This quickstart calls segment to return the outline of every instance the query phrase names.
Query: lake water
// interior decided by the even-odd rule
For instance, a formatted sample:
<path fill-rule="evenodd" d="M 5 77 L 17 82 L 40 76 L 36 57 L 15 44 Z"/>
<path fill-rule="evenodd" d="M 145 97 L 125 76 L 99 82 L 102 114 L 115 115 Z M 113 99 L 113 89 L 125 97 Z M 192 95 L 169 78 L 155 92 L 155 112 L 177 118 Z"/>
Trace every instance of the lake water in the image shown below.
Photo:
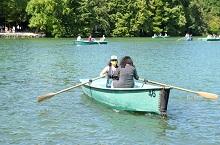
<path fill-rule="evenodd" d="M 208 42 L 196 40 L 191 42 L 184 41 L 180 41 L 176 38 L 162 39 L 140 38 L 112 38 L 107 45 L 76 46 L 72 39 L 0 39 L 0 145 L 15 144 L 28 145 L 32 144 L 47 145 L 59 144 L 64 145 L 76 144 L 81 145 L 88 145 L 92 144 L 99 145 L 138 145 L 155 144 L 172 145 L 176 144 L 183 145 L 189 144 L 200 145 L 220 145 L 220 100 L 209 100 L 184 92 L 173 89 L 170 94 L 170 98 L 168 106 L 168 118 L 164 119 L 157 115 L 132 113 L 122 111 L 118 112 L 91 99 L 84 95 L 80 87 L 61 94 L 41 103 L 37 103 L 36 97 L 49 92 L 55 92 L 79 83 L 79 79 L 97 77 L 102 68 L 106 65 L 111 55 L 117 55 L 120 59 L 127 54 L 132 57 L 140 77 L 164 83 L 178 86 L 197 91 L 205 91 L 213 93 L 220 94 L 220 42 Z"/>

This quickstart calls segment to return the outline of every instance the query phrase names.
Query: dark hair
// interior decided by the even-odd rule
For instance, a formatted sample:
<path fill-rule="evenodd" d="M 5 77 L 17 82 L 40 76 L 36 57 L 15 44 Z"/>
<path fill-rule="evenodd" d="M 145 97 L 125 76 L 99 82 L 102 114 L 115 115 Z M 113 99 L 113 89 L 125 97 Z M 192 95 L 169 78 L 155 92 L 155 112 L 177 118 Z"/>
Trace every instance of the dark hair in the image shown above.
<path fill-rule="evenodd" d="M 133 62 L 130 56 L 126 56 L 124 57 L 123 57 L 120 63 L 120 66 L 123 68 L 125 68 L 126 64 L 128 64 L 132 66 L 134 66 L 133 63 Z"/>
<path fill-rule="evenodd" d="M 112 67 L 110 66 L 112 66 L 111 59 L 108 63 L 108 66 Z M 117 59 L 117 63 L 115 67 L 116 68 L 118 68 L 118 61 Z"/>

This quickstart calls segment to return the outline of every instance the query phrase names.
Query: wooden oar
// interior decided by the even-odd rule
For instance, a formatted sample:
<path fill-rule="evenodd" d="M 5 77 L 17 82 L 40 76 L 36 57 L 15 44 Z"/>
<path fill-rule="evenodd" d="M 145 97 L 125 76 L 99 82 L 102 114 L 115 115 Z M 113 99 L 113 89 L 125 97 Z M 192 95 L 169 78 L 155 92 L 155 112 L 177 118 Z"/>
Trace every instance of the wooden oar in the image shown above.
<path fill-rule="evenodd" d="M 196 94 L 196 95 L 209 99 L 217 99 L 218 97 L 218 95 L 216 94 L 205 92 L 195 91 L 179 87 L 166 84 L 154 81 L 142 79 L 143 78 L 139 78 L 139 80 L 147 82 L 154 84 L 160 85 L 163 86 L 168 86 L 168 87 L 183 91 Z"/>
<path fill-rule="evenodd" d="M 54 93 L 53 92 L 40 96 L 37 97 L 37 101 L 40 102 L 50 98 L 54 96 L 63 92 L 65 92 L 72 89 L 79 87 L 90 82 L 90 81 L 94 81 L 104 77 L 106 76 L 99 76 L 101 77 L 97 77 L 85 82 L 81 83 L 78 84 L 65 89 L 59 91 Z"/>

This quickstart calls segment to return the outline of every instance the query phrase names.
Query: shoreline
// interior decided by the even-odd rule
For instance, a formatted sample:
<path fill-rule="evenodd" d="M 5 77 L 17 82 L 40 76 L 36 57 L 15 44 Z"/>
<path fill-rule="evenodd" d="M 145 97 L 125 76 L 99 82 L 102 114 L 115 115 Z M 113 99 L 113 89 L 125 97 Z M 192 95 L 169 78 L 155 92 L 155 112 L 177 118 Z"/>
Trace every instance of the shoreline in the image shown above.
<path fill-rule="evenodd" d="M 39 33 L 25 32 L 18 32 L 12 33 L 14 32 L 8 33 L 2 33 L 1 31 L 0 36 L 0 38 L 53 38 L 57 39 L 54 37 L 47 37 L 46 34 Z M 184 38 L 184 36 L 171 36 L 163 38 L 161 37 L 153 38 L 150 36 L 146 36 L 134 37 L 136 36 L 132 37 L 115 37 L 111 36 L 106 38 L 120 38 L 118 39 L 123 38 L 129 38 L 127 39 L 132 38 L 151 38 L 156 40 L 157 39 L 163 39 L 178 38 Z M 193 36 L 193 38 L 205 38 L 208 36 L 202 35 L 198 36 Z M 60 39 L 67 38 L 71 38 L 76 39 L 76 37 L 59 37 Z M 81 38 L 85 40 L 88 38 L 84 37 L 86 38 Z M 95 37 L 98 38 L 100 37 Z"/>
<path fill-rule="evenodd" d="M 41 38 L 47 36 L 45 34 L 41 34 L 29 32 L 17 32 L 13 33 L 0 33 L 0 37 L 11 38 L 17 38 L 15 37 L 24 38 Z"/>

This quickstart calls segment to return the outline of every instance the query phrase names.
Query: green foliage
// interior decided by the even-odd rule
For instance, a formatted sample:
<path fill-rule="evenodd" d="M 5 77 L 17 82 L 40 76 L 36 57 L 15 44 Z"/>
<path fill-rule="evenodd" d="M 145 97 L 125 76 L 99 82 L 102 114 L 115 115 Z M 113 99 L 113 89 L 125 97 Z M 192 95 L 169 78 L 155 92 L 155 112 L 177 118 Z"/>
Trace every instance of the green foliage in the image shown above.
<path fill-rule="evenodd" d="M 127 36 L 151 36 L 155 33 L 167 33 L 170 35 L 183 35 L 187 32 L 193 33 L 195 35 L 199 35 L 209 33 L 220 33 L 220 1 L 218 0 L 91 0 L 93 1 L 85 0 L 10 0 L 2 0 L 0 7 L 0 25 L 11 25 L 9 26 L 20 24 L 27 25 L 33 30 L 46 33 L 47 36 L 60 37 L 71 37 L 80 34 L 87 37 L 90 33 L 94 35 L 94 37 L 105 34 L 108 36 L 120 36 L 118 37 Z"/>
<path fill-rule="evenodd" d="M 27 21 L 27 15 L 25 11 L 25 10 L 28 0 L 1 0 L 0 9 L 0 19 L 4 21 L 3 23 L 6 25 L 16 25 Z"/>
<path fill-rule="evenodd" d="M 130 0 L 126 1 L 122 0 L 120 2 L 119 0 L 115 9 L 120 10 L 114 15 L 115 21 L 115 27 L 113 30 L 113 36 L 138 36 L 143 35 L 143 34 L 148 32 L 149 30 L 149 24 L 151 23 L 150 18 L 151 15 L 153 15 L 151 11 L 147 10 L 149 9 L 148 3 L 144 0 Z"/>
<path fill-rule="evenodd" d="M 62 16 L 62 10 L 63 12 L 62 3 L 64 1 L 54 0 L 30 0 L 30 1 L 27 6 L 26 11 L 27 9 L 27 13 L 32 15 L 29 26 L 32 27 L 39 29 L 41 31 L 43 31 L 50 35 L 57 37 L 63 36 L 64 32 L 64 28 L 62 27 L 62 23 L 60 17 L 58 16 Z"/>
<path fill-rule="evenodd" d="M 218 0 L 202 0 L 202 8 L 204 16 L 203 16 L 205 23 L 207 26 L 205 31 L 203 31 L 208 33 L 215 34 L 220 34 L 220 1 Z"/>
<path fill-rule="evenodd" d="M 208 20 L 208 32 L 211 33 L 216 34 L 220 34 L 220 17 L 216 16 L 210 16 Z"/>

